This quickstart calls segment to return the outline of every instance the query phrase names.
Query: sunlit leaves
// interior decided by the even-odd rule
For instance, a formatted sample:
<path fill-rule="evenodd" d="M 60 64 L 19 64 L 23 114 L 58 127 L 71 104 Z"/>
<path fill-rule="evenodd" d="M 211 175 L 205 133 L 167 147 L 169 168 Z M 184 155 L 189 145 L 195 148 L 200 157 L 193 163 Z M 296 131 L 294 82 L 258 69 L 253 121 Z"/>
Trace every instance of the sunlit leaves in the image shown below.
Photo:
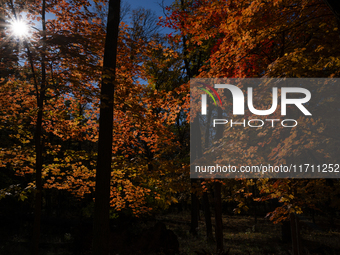
<path fill-rule="evenodd" d="M 168 17 L 161 20 L 162 24 L 177 30 L 176 40 L 183 40 L 187 58 L 207 49 L 210 54 L 208 59 L 199 70 L 198 77 L 210 78 L 221 77 L 280 77 L 295 78 L 314 77 L 339 77 L 339 49 L 333 41 L 339 41 L 339 36 L 337 20 L 323 1 L 288 0 L 266 1 L 245 1 L 177 1 L 167 9 L 169 13 Z M 338 112 L 325 107 L 333 99 L 331 90 L 324 84 L 312 90 L 322 98 L 317 106 L 310 105 L 315 113 L 328 114 L 326 119 L 296 117 L 300 125 L 291 131 L 283 128 L 254 130 L 245 128 L 238 133 L 227 127 L 221 140 L 208 151 L 213 153 L 214 159 L 219 158 L 218 164 L 253 165 L 265 162 L 270 162 L 275 165 L 291 162 L 305 162 L 316 163 L 323 157 L 337 158 L 338 146 L 330 134 L 339 123 L 334 116 L 338 116 Z M 315 208 L 316 200 L 320 202 L 315 194 L 321 189 L 328 189 L 323 180 L 308 181 L 272 180 L 262 180 L 258 187 L 263 197 L 257 200 L 276 199 L 282 204 L 269 216 L 276 222 L 286 219 L 290 212 L 301 213 L 304 207 Z M 238 195 L 232 198 L 239 202 L 238 212 L 246 205 Z M 235 192 L 247 197 L 248 191 Z M 228 102 L 222 96 L 223 104 L 229 107 Z M 246 188 L 253 184 L 243 182 Z M 264 86 L 260 89 L 265 92 L 268 87 Z M 332 198 L 333 193 L 323 193 Z M 274 114 L 273 119 L 282 117 Z M 224 147 L 220 144 L 230 144 Z M 247 115 L 247 118 L 256 117 Z M 333 104 L 334 108 L 339 108 Z"/>

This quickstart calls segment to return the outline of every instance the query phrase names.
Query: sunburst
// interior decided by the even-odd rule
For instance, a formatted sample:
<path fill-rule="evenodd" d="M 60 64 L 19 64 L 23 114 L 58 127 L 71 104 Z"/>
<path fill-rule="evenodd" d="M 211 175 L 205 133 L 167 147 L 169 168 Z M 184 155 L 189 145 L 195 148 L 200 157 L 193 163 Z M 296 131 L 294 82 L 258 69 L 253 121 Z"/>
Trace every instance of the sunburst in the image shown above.
<path fill-rule="evenodd" d="M 27 37 L 29 33 L 29 29 L 28 24 L 24 21 L 20 19 L 16 20 L 13 20 L 11 23 L 11 30 L 13 35 L 20 38 L 25 37 Z"/>

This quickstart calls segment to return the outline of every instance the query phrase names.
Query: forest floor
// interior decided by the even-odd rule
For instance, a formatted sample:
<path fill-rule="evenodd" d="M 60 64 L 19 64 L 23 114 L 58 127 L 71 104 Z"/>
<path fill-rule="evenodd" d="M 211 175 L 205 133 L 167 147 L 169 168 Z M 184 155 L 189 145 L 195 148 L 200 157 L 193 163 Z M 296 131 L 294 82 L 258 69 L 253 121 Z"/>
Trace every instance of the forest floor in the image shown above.
<path fill-rule="evenodd" d="M 224 246 L 225 254 L 232 255 L 287 255 L 292 254 L 292 247 L 291 243 L 282 243 L 282 228 L 280 224 L 273 224 L 271 221 L 264 218 L 258 218 L 256 226 L 253 216 L 228 215 L 223 218 Z M 303 254 L 310 255 L 340 255 L 340 220 L 336 219 L 331 226 L 327 218 L 317 217 L 315 223 L 303 216 L 300 217 L 302 245 Z M 180 254 L 186 255 L 197 254 L 204 254 L 203 250 L 208 254 L 215 254 L 216 247 L 215 243 L 207 243 L 205 224 L 203 214 L 200 218 L 198 230 L 198 235 L 195 237 L 189 233 L 190 214 L 188 212 L 181 214 L 171 214 L 157 217 L 166 224 L 169 229 L 173 230 L 178 237 L 180 245 Z M 187 227 L 183 229 L 183 222 L 186 222 Z M 212 218 L 213 229 L 214 234 L 214 218 Z"/>
<path fill-rule="evenodd" d="M 184 211 L 179 213 L 160 214 L 152 218 L 117 221 L 113 226 L 113 232 L 112 242 L 119 244 L 113 255 L 136 254 L 175 254 L 171 253 L 139 251 L 137 243 L 146 242 L 140 237 L 147 235 L 157 222 L 163 222 L 165 226 L 176 234 L 179 244 L 179 255 L 215 254 L 215 243 L 207 243 L 204 217 L 201 213 L 196 237 L 189 233 L 190 227 L 190 211 Z M 231 215 L 224 215 L 223 221 L 224 243 L 225 254 L 232 255 L 287 255 L 292 254 L 291 243 L 282 243 L 282 237 L 281 226 L 259 216 L 255 225 L 253 216 Z M 41 255 L 86 255 L 90 254 L 92 223 L 90 219 L 84 220 L 64 219 L 60 221 L 56 220 L 43 220 L 43 231 L 41 241 Z M 340 255 L 340 219 L 335 219 L 331 226 L 328 219 L 317 216 L 314 225 L 308 217 L 300 216 L 303 255 Z M 31 236 L 31 219 L 16 218 L 8 219 L 0 217 L 0 255 L 23 255 L 30 254 L 30 245 L 29 240 Z M 214 234 L 214 217 L 212 220 Z"/>

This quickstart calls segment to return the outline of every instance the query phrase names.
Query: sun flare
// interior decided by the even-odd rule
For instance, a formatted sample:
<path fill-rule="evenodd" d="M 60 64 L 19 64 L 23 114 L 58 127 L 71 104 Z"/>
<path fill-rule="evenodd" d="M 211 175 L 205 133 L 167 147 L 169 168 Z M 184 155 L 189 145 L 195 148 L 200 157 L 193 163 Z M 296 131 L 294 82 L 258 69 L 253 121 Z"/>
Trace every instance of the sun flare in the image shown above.
<path fill-rule="evenodd" d="M 11 27 L 13 34 L 18 37 L 23 37 L 28 35 L 28 26 L 24 21 L 20 20 L 16 20 L 12 22 Z"/>

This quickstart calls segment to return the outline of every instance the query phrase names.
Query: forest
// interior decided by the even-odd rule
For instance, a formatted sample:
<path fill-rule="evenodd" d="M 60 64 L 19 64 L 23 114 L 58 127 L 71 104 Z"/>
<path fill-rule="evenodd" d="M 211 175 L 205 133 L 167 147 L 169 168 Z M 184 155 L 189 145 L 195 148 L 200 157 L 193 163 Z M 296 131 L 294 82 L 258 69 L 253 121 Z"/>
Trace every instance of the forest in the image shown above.
<path fill-rule="evenodd" d="M 340 3 L 335 0 L 175 0 L 168 6 L 162 2 L 163 16 L 158 17 L 153 11 L 117 0 L 0 0 L 0 255 L 114 255 L 139 254 L 162 255 L 336 255 L 340 254 L 340 157 L 339 79 L 340 71 Z M 313 116 L 291 114 L 300 124 L 290 128 L 269 122 L 267 127 L 252 128 L 250 124 L 261 121 L 246 110 L 246 117 L 254 120 L 244 129 L 220 125 L 213 131 L 205 126 L 213 118 L 224 119 L 222 111 L 232 110 L 232 102 L 211 84 L 198 89 L 193 86 L 194 81 L 209 80 L 213 82 L 219 78 L 246 79 L 311 79 L 320 83 L 308 87 L 316 101 L 306 104 Z M 194 176 L 191 169 L 193 162 L 201 163 L 203 158 L 218 159 L 217 163 L 236 166 L 293 165 L 300 173 L 314 170 L 312 174 L 284 177 L 255 175 L 242 177 Z M 254 100 L 261 98 L 263 103 L 254 108 L 269 109 L 267 88 L 264 84 L 254 91 Z M 202 93 L 209 93 L 204 112 L 197 103 Z M 278 110 L 271 115 L 272 119 L 283 120 Z M 328 173 L 316 175 L 322 169 Z"/>

